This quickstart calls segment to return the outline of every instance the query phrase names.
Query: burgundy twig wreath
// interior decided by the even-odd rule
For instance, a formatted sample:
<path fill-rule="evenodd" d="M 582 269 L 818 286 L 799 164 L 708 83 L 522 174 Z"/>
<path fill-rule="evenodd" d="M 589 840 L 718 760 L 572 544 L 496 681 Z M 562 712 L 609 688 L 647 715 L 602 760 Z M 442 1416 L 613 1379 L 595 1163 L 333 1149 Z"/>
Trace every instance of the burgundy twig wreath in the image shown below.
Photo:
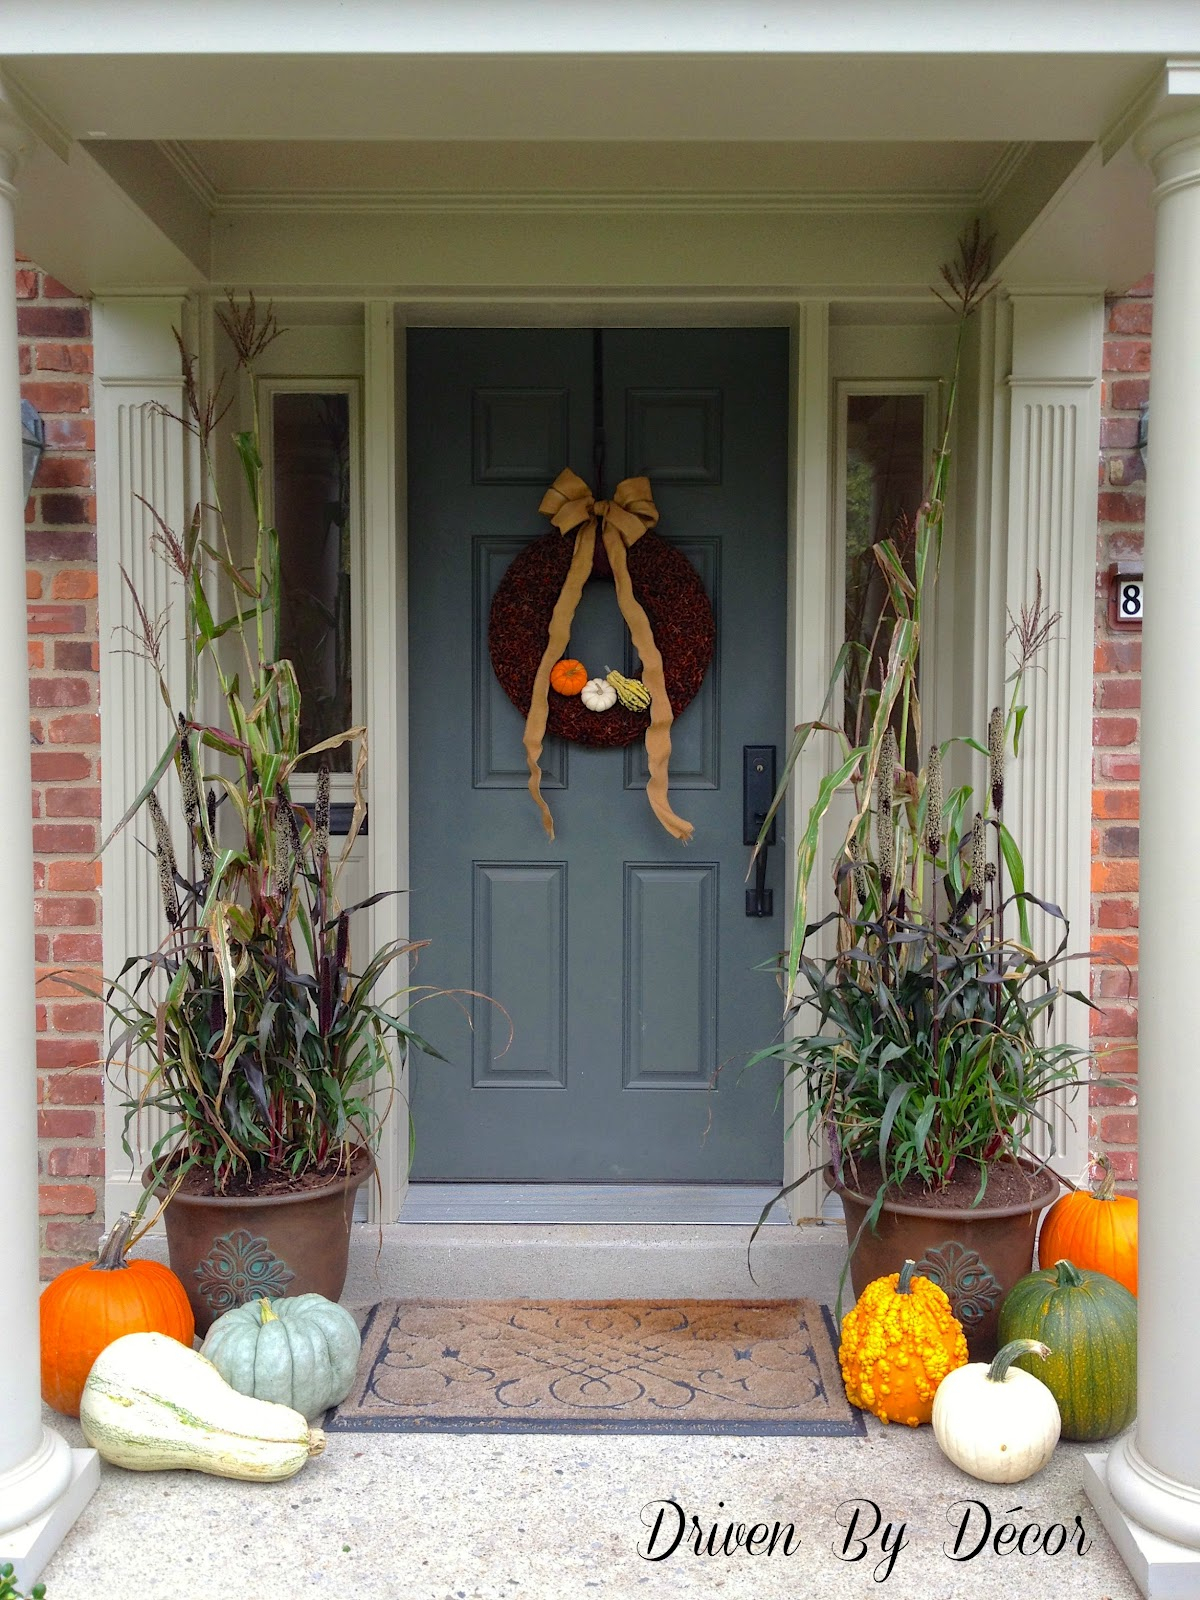
<path fill-rule="evenodd" d="M 712 658 L 716 634 L 713 613 L 700 576 L 683 553 L 654 533 L 647 533 L 628 551 L 628 569 L 636 597 L 645 611 L 662 655 L 666 687 L 674 716 L 678 717 L 697 694 Z M 489 624 L 489 651 L 495 675 L 510 700 L 524 716 L 529 712 L 534 680 L 546 643 L 550 620 L 571 562 L 571 544 L 555 532 L 527 544 L 510 564 L 493 598 Z M 550 693 L 546 733 L 591 747 L 622 747 L 645 737 L 650 713 L 632 711 L 618 703 L 600 715 L 587 709 L 579 696 Z M 612 581 L 603 545 L 597 545 L 592 569 L 594 579 Z"/>
<path fill-rule="evenodd" d="M 552 816 L 541 795 L 540 753 L 547 733 L 594 747 L 621 747 L 645 736 L 649 774 L 647 798 L 664 828 L 686 843 L 693 828 L 671 810 L 667 792 L 671 723 L 696 696 L 712 657 L 716 635 L 712 609 L 701 579 L 686 557 L 651 531 L 659 520 L 647 478 L 623 479 L 610 500 L 595 500 L 586 484 L 567 468 L 544 495 L 540 508 L 556 530 L 531 542 L 515 557 L 496 591 L 489 616 L 489 652 L 495 675 L 511 701 L 526 716 L 525 744 L 532 796 L 540 810 L 548 837 L 554 837 Z M 572 620 L 584 585 L 594 577 L 609 578 L 641 662 L 643 684 L 635 685 L 650 701 L 647 711 L 617 703 L 595 711 L 577 694 L 560 694 L 549 687 L 550 671 L 568 647 Z"/>

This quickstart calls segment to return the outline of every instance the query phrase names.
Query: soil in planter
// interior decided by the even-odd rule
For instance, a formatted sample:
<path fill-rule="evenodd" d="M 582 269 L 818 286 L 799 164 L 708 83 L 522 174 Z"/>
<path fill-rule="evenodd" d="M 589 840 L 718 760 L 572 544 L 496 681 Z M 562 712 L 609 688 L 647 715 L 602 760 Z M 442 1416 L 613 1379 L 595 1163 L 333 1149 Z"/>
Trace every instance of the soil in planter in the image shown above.
<path fill-rule="evenodd" d="M 360 1147 L 356 1149 L 349 1169 L 336 1158 L 331 1158 L 318 1167 L 307 1169 L 295 1175 L 287 1171 L 267 1170 L 233 1177 L 219 1193 L 223 1198 L 256 1199 L 279 1195 L 301 1193 L 327 1187 L 340 1179 L 361 1174 L 370 1160 L 369 1153 Z M 212 1174 L 207 1168 L 195 1166 L 186 1174 L 179 1192 L 200 1197 L 211 1197 L 219 1192 L 214 1189 Z"/>
<path fill-rule="evenodd" d="M 915 1175 L 888 1189 L 887 1198 L 891 1201 L 911 1202 L 929 1210 L 972 1208 L 975 1204 L 980 1182 L 980 1170 L 978 1164 L 959 1162 L 948 1185 L 943 1188 L 929 1188 Z M 1019 1205 L 1040 1195 L 1046 1186 L 1048 1169 L 1033 1175 L 1011 1159 L 989 1164 L 986 1189 L 978 1204 L 986 1208 Z M 852 1165 L 847 1160 L 842 1182 L 868 1199 L 876 1194 L 882 1177 L 882 1169 L 876 1159 L 860 1158 Z"/>

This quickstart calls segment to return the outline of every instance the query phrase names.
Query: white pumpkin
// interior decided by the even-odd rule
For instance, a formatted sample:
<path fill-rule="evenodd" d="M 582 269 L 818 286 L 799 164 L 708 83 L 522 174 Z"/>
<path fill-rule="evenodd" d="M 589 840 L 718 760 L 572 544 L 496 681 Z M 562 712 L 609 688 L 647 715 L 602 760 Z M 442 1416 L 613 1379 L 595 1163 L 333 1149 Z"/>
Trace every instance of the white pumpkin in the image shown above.
<path fill-rule="evenodd" d="M 617 689 L 603 678 L 595 678 L 588 681 L 580 693 L 580 697 L 587 708 L 597 712 L 602 712 L 611 708 L 617 700 Z"/>
<path fill-rule="evenodd" d="M 994 1483 L 1017 1483 L 1033 1475 L 1049 1462 L 1060 1435 L 1061 1423 L 1057 1402 L 1047 1386 L 1028 1372 L 1010 1365 L 1018 1356 L 1035 1352 L 1044 1359 L 1051 1353 L 1043 1343 L 1023 1338 L 1003 1346 L 991 1363 L 971 1363 L 948 1373 L 936 1389 L 931 1423 L 939 1446 L 951 1461 L 975 1478 Z"/>
<path fill-rule="evenodd" d="M 290 1407 L 241 1395 L 228 1385 L 211 1362 L 179 1341 L 156 1332 L 138 1332 L 118 1338 L 96 1357 L 79 1403 L 83 1435 L 105 1460 L 133 1470 L 189 1469 L 235 1479 L 266 1481 L 290 1478 L 325 1447 L 325 1434 Z"/>

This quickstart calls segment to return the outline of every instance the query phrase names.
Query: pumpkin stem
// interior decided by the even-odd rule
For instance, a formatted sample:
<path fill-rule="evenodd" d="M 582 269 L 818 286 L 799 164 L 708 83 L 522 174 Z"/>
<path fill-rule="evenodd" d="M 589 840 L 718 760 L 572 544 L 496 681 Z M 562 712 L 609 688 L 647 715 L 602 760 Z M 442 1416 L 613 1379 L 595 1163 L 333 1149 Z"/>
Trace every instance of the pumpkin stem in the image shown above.
<path fill-rule="evenodd" d="M 1044 1360 L 1052 1353 L 1044 1343 L 1031 1339 L 1016 1339 L 1003 1346 L 997 1353 L 988 1369 L 986 1376 L 989 1381 L 1002 1382 L 1006 1379 L 1010 1366 L 1018 1357 L 1028 1354 L 1037 1354 Z"/>
<path fill-rule="evenodd" d="M 1054 1264 L 1057 1275 L 1057 1288 L 1080 1288 L 1084 1281 L 1079 1270 L 1073 1263 L 1066 1259 L 1060 1259 Z"/>
<path fill-rule="evenodd" d="M 131 1215 L 123 1212 L 106 1235 L 101 1240 L 93 1270 L 106 1271 L 124 1269 L 127 1265 L 125 1253 L 129 1246 L 131 1233 L 134 1225 Z"/>
<path fill-rule="evenodd" d="M 908 1258 L 904 1263 L 900 1272 L 896 1292 L 900 1294 L 910 1294 L 912 1290 L 912 1279 L 916 1269 L 916 1264 L 914 1260 Z"/>
<path fill-rule="evenodd" d="M 1102 1176 L 1098 1187 L 1093 1187 L 1093 1197 L 1098 1200 L 1105 1201 L 1111 1201 L 1115 1199 L 1115 1175 L 1110 1157 L 1102 1153 L 1094 1157 L 1094 1164 L 1101 1168 Z"/>
<path fill-rule="evenodd" d="M 271 1321 L 278 1320 L 276 1314 L 272 1311 L 269 1300 L 263 1298 L 258 1301 L 258 1305 L 260 1314 L 260 1323 L 264 1326 Z"/>

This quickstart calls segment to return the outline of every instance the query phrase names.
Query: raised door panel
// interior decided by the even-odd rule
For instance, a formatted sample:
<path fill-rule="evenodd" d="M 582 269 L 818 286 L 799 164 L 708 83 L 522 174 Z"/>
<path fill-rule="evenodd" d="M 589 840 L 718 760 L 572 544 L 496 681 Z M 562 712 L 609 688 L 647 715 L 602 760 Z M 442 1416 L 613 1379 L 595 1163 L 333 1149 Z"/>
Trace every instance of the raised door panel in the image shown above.
<path fill-rule="evenodd" d="M 476 1001 L 472 1081 L 474 1088 L 566 1087 L 566 865 L 560 862 L 541 865 L 475 862 L 474 879 L 472 985 L 477 994 L 489 998 Z M 503 1009 L 490 997 L 504 995 L 511 1010 Z"/>
<path fill-rule="evenodd" d="M 626 863 L 624 871 L 624 1026 L 623 1081 L 626 1088 L 709 1089 L 717 1070 L 718 931 L 716 924 L 718 867 L 716 863 L 648 866 Z"/>

